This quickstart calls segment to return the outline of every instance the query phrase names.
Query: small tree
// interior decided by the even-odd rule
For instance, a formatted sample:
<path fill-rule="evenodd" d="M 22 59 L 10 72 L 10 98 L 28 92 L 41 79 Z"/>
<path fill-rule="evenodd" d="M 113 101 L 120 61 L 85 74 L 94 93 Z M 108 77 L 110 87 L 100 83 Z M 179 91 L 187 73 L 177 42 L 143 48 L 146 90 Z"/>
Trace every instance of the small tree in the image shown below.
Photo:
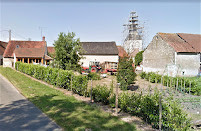
<path fill-rule="evenodd" d="M 135 67 L 139 65 L 140 65 L 141 61 L 142 63 L 143 57 L 143 52 L 145 51 L 141 51 L 137 53 L 135 57 Z"/>
<path fill-rule="evenodd" d="M 133 62 L 132 59 L 130 59 L 126 57 L 122 58 L 120 58 L 118 66 L 117 79 L 117 80 L 120 84 L 120 88 L 123 90 L 127 90 L 128 89 L 128 85 L 132 84 L 134 82 L 136 75 L 134 71 L 134 67 L 132 66 Z"/>
<path fill-rule="evenodd" d="M 79 64 L 79 60 L 83 57 L 79 54 L 83 51 L 82 48 L 79 38 L 77 39 L 73 38 L 75 37 L 75 33 L 70 33 L 66 34 L 62 32 L 58 35 L 58 39 L 54 42 L 55 50 L 55 58 L 54 65 L 56 65 L 56 67 L 66 70 L 69 69 L 73 70 L 77 70 L 81 69 Z"/>

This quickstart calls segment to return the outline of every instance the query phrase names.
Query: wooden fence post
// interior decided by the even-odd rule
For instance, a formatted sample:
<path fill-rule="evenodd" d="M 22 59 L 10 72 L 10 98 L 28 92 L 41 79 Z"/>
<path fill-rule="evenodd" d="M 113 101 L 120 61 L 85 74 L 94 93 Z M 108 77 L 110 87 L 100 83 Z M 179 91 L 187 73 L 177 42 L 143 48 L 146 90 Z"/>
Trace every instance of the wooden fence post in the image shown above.
<path fill-rule="evenodd" d="M 185 79 L 184 81 L 184 96 L 185 94 Z"/>
<path fill-rule="evenodd" d="M 73 78 L 71 73 L 71 95 L 73 95 L 72 82 L 72 78 Z"/>
<path fill-rule="evenodd" d="M 181 81 L 181 94 L 183 92 L 182 89 L 182 78 Z"/>
<path fill-rule="evenodd" d="M 161 92 L 159 96 L 159 131 L 161 131 L 162 127 L 162 107 L 161 98 L 163 86 L 163 79 L 161 76 Z"/>
<path fill-rule="evenodd" d="M 90 97 L 92 103 L 92 92 L 93 84 L 93 80 L 91 78 L 91 84 Z"/>
<path fill-rule="evenodd" d="M 190 90 L 189 88 L 189 94 L 191 94 L 191 80 L 190 82 L 190 87 L 189 85 Z"/>
<path fill-rule="evenodd" d="M 177 92 L 178 86 L 178 77 L 177 80 L 176 90 Z"/>
<path fill-rule="evenodd" d="M 118 90 L 120 83 L 117 83 L 116 88 L 116 96 L 115 105 L 116 111 L 116 115 L 118 115 Z"/>

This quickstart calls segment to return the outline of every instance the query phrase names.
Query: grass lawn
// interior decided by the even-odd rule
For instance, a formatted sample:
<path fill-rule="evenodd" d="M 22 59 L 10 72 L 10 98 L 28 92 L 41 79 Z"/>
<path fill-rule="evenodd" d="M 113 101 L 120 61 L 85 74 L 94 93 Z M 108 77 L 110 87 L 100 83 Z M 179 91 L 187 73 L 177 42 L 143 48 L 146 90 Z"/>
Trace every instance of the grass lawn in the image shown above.
<path fill-rule="evenodd" d="M 86 128 L 90 128 L 93 130 L 136 130 L 135 125 L 127 123 L 122 121 L 118 118 L 102 111 L 97 107 L 93 107 L 87 104 L 77 100 L 72 96 L 67 96 L 65 95 L 61 92 L 55 89 L 49 87 L 45 85 L 31 79 L 22 74 L 15 71 L 10 68 L 6 68 L 0 67 L 0 73 L 10 81 L 14 86 L 18 88 L 22 94 L 38 107 L 41 110 L 51 118 L 59 125 L 65 130 L 85 130 Z"/>

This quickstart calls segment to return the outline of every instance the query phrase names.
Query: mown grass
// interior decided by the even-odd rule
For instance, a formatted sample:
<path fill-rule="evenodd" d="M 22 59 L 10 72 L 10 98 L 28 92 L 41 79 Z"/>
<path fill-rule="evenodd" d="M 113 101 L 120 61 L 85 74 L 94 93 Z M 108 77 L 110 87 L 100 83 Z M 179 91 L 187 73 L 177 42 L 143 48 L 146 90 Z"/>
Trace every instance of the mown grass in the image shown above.
<path fill-rule="evenodd" d="M 114 116 L 112 116 L 108 113 L 102 111 L 96 107 L 92 107 L 92 106 L 77 100 L 72 96 L 67 96 L 65 95 L 61 92 L 55 89 L 51 88 L 32 79 L 10 68 L 6 68 L 0 67 L 0 73 L 5 77 L 27 98 L 52 119 L 60 126 L 65 130 L 85 130 L 86 128 L 94 130 L 136 130 L 135 125 L 124 122 L 118 118 Z"/>

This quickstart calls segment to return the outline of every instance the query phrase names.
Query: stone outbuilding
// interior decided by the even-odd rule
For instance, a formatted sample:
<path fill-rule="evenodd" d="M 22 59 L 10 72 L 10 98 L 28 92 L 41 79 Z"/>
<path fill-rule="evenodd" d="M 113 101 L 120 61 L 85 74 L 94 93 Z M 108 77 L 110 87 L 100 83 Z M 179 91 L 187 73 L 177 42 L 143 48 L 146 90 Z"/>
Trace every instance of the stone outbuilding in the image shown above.
<path fill-rule="evenodd" d="M 201 36 L 200 34 L 196 34 L 174 33 L 157 33 L 153 38 L 153 39 L 149 45 L 148 45 L 143 54 L 143 71 L 148 72 L 156 72 L 159 74 L 167 75 L 172 76 L 196 76 L 200 72 L 201 64 L 201 58 L 200 54 L 201 50 Z"/>

